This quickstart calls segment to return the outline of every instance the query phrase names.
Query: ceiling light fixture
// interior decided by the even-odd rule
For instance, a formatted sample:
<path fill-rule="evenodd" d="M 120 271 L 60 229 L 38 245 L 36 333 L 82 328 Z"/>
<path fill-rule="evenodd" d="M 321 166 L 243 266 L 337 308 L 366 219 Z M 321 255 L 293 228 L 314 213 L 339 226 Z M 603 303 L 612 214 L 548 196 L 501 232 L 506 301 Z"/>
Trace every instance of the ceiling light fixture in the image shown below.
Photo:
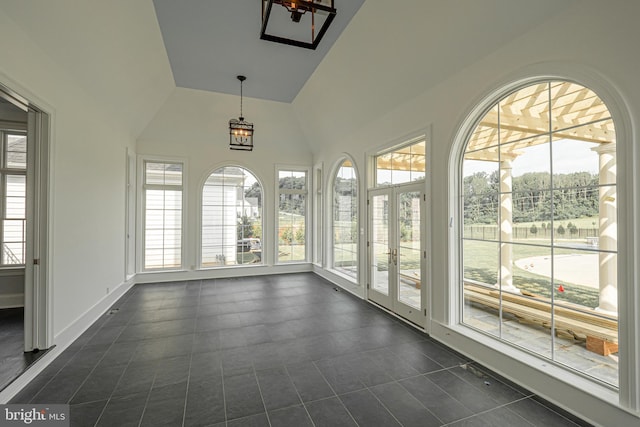
<path fill-rule="evenodd" d="M 262 26 L 260 35 L 261 39 L 315 50 L 336 15 L 336 10 L 334 6 L 334 0 L 289 1 L 285 0 L 262 0 Z M 282 6 L 282 8 L 271 8 L 274 4 Z"/>
<path fill-rule="evenodd" d="M 232 118 L 229 122 L 230 144 L 230 149 L 234 150 L 253 151 L 253 141 L 254 125 L 245 121 L 243 116 L 242 109 L 243 94 L 242 91 L 243 83 L 247 77 L 240 75 L 236 77 L 240 82 L 240 115 L 238 119 Z"/>

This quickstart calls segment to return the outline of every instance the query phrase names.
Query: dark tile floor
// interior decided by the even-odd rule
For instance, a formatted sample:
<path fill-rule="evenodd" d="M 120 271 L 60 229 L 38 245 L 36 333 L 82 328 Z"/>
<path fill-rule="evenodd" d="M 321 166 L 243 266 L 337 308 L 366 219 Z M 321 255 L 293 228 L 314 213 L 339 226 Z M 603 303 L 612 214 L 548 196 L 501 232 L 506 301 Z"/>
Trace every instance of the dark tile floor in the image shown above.
<path fill-rule="evenodd" d="M 32 364 L 45 353 L 43 352 L 24 352 L 24 308 L 10 308 L 8 309 L 0 309 L 0 391 L 7 386 L 20 375 Z"/>
<path fill-rule="evenodd" d="M 70 403 L 72 426 L 358 426 L 574 426 L 587 424 L 543 402 L 524 389 L 506 381 L 370 305 L 346 293 L 334 290 L 332 285 L 311 273 L 231 279 L 223 279 L 136 286 L 113 307 L 118 310 L 101 318 L 13 399 L 13 403 Z"/>

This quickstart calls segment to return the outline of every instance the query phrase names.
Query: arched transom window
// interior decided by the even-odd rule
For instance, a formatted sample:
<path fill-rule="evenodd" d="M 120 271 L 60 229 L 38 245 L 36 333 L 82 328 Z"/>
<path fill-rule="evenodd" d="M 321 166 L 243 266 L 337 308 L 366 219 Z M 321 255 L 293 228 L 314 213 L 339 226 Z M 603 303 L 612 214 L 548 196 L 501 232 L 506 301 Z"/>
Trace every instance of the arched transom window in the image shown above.
<path fill-rule="evenodd" d="M 251 172 L 241 167 L 227 166 L 216 170 L 207 178 L 202 191 L 202 248 L 201 263 L 202 267 L 212 267 L 262 263 L 262 212 L 263 190 L 259 182 Z"/>
<path fill-rule="evenodd" d="M 612 385 L 618 386 L 617 226 L 616 143 L 614 124 L 607 108 L 600 98 L 588 88 L 567 81 L 546 81 L 527 86 L 508 94 L 488 110 L 469 137 L 463 154 L 461 208 L 463 219 L 461 248 L 462 294 L 462 322 L 506 342 Z"/>

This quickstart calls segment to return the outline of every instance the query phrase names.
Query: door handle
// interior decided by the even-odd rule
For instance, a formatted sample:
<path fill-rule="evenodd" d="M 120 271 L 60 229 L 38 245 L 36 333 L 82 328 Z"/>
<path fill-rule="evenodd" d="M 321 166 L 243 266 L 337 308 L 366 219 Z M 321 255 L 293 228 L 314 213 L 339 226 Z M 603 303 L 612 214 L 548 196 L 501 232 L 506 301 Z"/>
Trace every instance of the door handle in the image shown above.
<path fill-rule="evenodd" d="M 398 266 L 397 265 L 397 249 L 393 249 L 391 252 L 391 255 L 394 265 Z"/>

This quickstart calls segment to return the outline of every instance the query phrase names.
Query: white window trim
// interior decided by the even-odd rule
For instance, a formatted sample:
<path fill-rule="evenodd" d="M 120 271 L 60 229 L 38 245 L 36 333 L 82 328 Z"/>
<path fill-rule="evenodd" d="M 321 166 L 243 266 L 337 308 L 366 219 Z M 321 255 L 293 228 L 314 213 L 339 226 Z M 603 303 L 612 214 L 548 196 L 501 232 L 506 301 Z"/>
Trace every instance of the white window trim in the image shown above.
<path fill-rule="evenodd" d="M 274 241 L 272 246 L 274 253 L 274 261 L 276 265 L 306 264 L 310 262 L 312 251 L 313 242 L 310 226 L 310 220 L 312 216 L 309 209 L 313 209 L 312 198 L 312 190 L 314 187 L 314 181 L 311 167 L 297 165 L 275 164 L 274 189 L 275 189 L 274 208 Z M 283 261 L 279 260 L 279 216 L 278 214 L 280 194 L 301 194 L 298 192 L 294 192 L 287 190 L 281 193 L 279 186 L 279 172 L 283 171 L 306 172 L 305 215 L 305 260 Z"/>
<path fill-rule="evenodd" d="M 363 197 L 361 187 L 362 178 L 357 164 L 352 156 L 347 153 L 342 153 L 334 165 L 331 172 L 330 179 L 327 184 L 326 198 L 327 202 L 326 204 L 327 231 L 325 238 L 328 243 L 326 257 L 327 263 L 326 265 L 328 270 L 337 275 L 354 284 L 358 284 L 362 275 L 361 266 L 362 251 L 360 249 L 361 242 L 363 237 L 360 233 L 361 221 L 361 210 L 360 201 Z M 334 207 L 334 190 L 337 174 L 343 163 L 347 160 L 351 162 L 355 172 L 357 193 L 356 202 L 356 209 L 357 237 L 356 244 L 357 256 L 356 263 L 357 269 L 355 278 L 336 269 L 334 265 L 334 250 L 335 246 L 334 241 L 334 220 L 333 215 Z"/>
<path fill-rule="evenodd" d="M 206 171 L 200 179 L 198 186 L 197 219 L 196 240 L 196 259 L 198 270 L 216 270 L 228 268 L 236 269 L 241 268 L 257 268 L 267 266 L 268 264 L 266 256 L 270 254 L 263 252 L 268 242 L 267 233 L 265 226 L 267 219 L 267 213 L 266 204 L 267 190 L 264 184 L 264 180 L 251 168 L 239 162 L 224 162 L 216 165 Z M 203 197 L 202 197 L 204 186 L 212 173 L 217 170 L 226 167 L 236 167 L 241 168 L 253 174 L 262 189 L 262 222 L 261 226 L 262 230 L 261 245 L 263 249 L 262 258 L 262 263 L 250 265 L 246 264 L 223 266 L 203 267 L 202 264 L 202 219 Z"/>
<path fill-rule="evenodd" d="M 635 145 L 632 123 L 627 106 L 612 84 L 598 72 L 583 65 L 560 63 L 536 64 L 505 79 L 472 103 L 472 107 L 462 122 L 455 137 L 449 159 L 449 284 L 447 292 L 448 300 L 444 330 L 450 329 L 439 338 L 446 342 L 450 340 L 449 334 L 455 332 L 489 347 L 494 351 L 498 348 L 503 349 L 500 353 L 514 359 L 515 364 L 525 363 L 549 377 L 543 390 L 533 390 L 553 400 L 553 383 L 558 380 L 568 386 L 631 412 L 640 412 L 640 336 L 640 280 L 640 273 L 634 266 L 634 260 L 638 258 L 640 235 L 640 188 L 637 184 L 640 172 L 640 151 Z M 481 117 L 505 95 L 525 86 L 547 80 L 558 80 L 575 82 L 591 89 L 600 97 L 610 111 L 616 127 L 618 157 L 618 192 L 619 196 L 618 215 L 618 281 L 627 285 L 619 287 L 619 341 L 624 343 L 620 346 L 619 383 L 618 393 L 597 381 L 538 357 L 533 357 L 528 353 L 502 343 L 461 324 L 460 260 L 461 224 L 462 214 L 460 204 L 462 155 L 467 141 Z M 589 404 L 583 407 L 588 410 Z"/>
<path fill-rule="evenodd" d="M 185 257 L 187 252 L 185 244 L 188 231 L 186 227 L 188 214 L 187 208 L 188 192 L 188 163 L 186 158 L 149 155 L 138 155 L 137 160 L 137 197 L 136 203 L 138 207 L 137 211 L 136 228 L 136 268 L 138 274 L 160 273 L 172 271 L 184 271 Z M 178 163 L 182 164 L 182 195 L 181 232 L 181 266 L 177 268 L 165 269 L 144 269 L 144 256 L 145 234 L 144 226 L 145 206 L 144 198 L 145 194 L 144 187 L 145 172 L 144 168 L 145 162 Z"/>

